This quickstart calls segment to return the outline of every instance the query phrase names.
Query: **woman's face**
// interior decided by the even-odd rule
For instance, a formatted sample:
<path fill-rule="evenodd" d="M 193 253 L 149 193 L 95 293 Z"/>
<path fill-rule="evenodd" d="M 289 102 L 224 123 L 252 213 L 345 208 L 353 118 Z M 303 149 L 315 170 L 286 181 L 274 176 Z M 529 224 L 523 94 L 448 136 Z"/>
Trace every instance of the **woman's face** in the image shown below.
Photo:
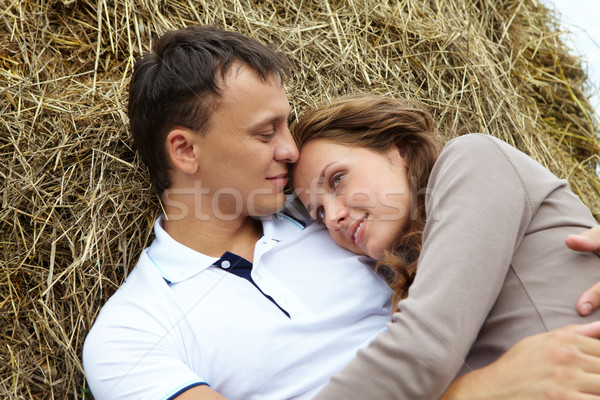
<path fill-rule="evenodd" d="M 358 254 L 363 254 L 375 259 L 380 258 L 385 250 L 392 250 L 407 226 L 410 214 L 412 198 L 405 159 L 396 148 L 383 152 L 336 143 L 325 139 L 315 139 L 302 146 L 300 158 L 294 169 L 293 178 L 295 190 L 311 217 L 324 223 L 337 244 Z"/>

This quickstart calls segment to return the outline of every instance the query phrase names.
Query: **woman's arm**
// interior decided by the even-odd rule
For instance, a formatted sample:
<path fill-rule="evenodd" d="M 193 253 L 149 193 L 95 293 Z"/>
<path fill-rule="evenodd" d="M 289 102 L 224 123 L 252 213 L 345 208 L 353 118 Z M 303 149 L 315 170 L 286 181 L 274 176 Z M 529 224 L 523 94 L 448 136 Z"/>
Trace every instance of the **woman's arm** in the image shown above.
<path fill-rule="evenodd" d="M 600 399 L 600 340 L 600 321 L 585 325 L 571 325 L 557 330 L 528 337 L 519 342 L 495 362 L 485 367 L 462 376 L 454 381 L 440 400 L 498 400 L 571 399 L 569 400 Z"/>
<path fill-rule="evenodd" d="M 531 210 L 522 182 L 494 143 L 484 136 L 468 136 L 447 145 L 432 172 L 427 190 L 427 224 L 423 236 L 423 250 L 420 255 L 418 271 L 407 298 L 400 303 L 400 312 L 395 313 L 387 331 L 382 333 L 339 374 L 335 376 L 315 399 L 321 400 L 344 399 L 393 399 L 429 400 L 439 398 L 460 371 L 484 321 L 494 305 L 501 290 L 511 262 L 513 253 L 530 220 Z"/>
<path fill-rule="evenodd" d="M 464 375 L 455 380 L 440 400 L 495 400 L 499 398 L 507 400 L 513 399 L 566 398 L 570 399 L 589 398 L 600 398 L 600 340 L 600 322 L 583 325 L 574 325 L 529 337 L 520 341 L 497 361 L 488 366 Z M 600 225 L 579 234 L 568 236 L 565 240 L 566 245 L 574 251 L 587 252 L 596 251 L 600 256 Z M 600 281 L 580 296 L 577 307 L 581 315 L 587 315 L 600 306 Z"/>
<path fill-rule="evenodd" d="M 440 397 L 462 367 L 468 353 L 502 288 L 515 250 L 519 245 L 540 199 L 555 185 L 562 184 L 546 170 L 522 154 L 511 153 L 510 158 L 499 150 L 508 146 L 484 136 L 471 135 L 454 142 L 451 152 L 442 153 L 428 187 L 428 219 L 418 271 L 408 298 L 400 303 L 401 312 L 394 314 L 392 323 L 388 324 L 388 331 L 381 334 L 364 350 L 359 352 L 356 359 L 331 381 L 315 399 L 381 399 L 400 398 L 429 400 Z M 530 177 L 535 198 L 531 198 L 523 186 L 522 176 L 515 170 L 520 167 L 530 170 L 537 178 Z M 523 330 L 514 329 L 500 337 L 500 346 L 515 336 L 524 337 Z M 478 371 L 492 376 L 503 369 L 501 362 L 499 367 L 491 367 Z M 530 361 L 530 355 L 520 356 L 522 349 L 510 352 L 520 357 L 516 359 Z M 456 382 L 467 388 L 474 383 L 466 378 Z M 498 386 L 502 388 L 506 377 L 498 375 Z M 482 358 L 473 360 L 483 364 L 487 355 L 481 354 Z M 545 361 L 539 368 L 549 365 Z"/>

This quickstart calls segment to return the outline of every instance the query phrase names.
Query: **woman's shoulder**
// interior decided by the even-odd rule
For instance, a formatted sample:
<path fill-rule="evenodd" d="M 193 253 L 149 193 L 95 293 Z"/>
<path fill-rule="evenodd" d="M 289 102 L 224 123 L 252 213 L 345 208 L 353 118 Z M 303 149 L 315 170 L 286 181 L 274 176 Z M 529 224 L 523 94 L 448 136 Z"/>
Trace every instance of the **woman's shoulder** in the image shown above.
<path fill-rule="evenodd" d="M 498 138 L 488 135 L 475 133 L 461 136 L 448 141 L 444 147 L 432 171 L 430 178 L 430 184 L 436 184 L 449 180 L 455 183 L 457 179 L 476 180 L 490 180 L 498 182 L 505 182 L 509 179 L 517 187 L 521 186 L 529 192 L 546 194 L 549 188 L 554 188 L 565 185 L 565 181 L 559 179 L 541 164 L 523 152 Z"/>
<path fill-rule="evenodd" d="M 530 167 L 537 163 L 527 155 L 511 145 L 500 139 L 489 135 L 478 133 L 471 133 L 454 138 L 447 142 L 442 151 L 438 162 L 447 163 L 457 162 L 459 165 L 472 168 L 477 165 L 484 167 L 491 167 L 495 166 L 500 167 L 511 167 L 518 170 L 523 167 Z"/>
<path fill-rule="evenodd" d="M 500 139 L 492 136 L 480 133 L 469 133 L 452 139 L 447 142 L 443 149 L 444 152 L 466 152 L 473 151 L 475 155 L 482 150 L 500 150 L 505 151 L 509 149 L 513 151 L 518 151 L 518 150 Z"/>

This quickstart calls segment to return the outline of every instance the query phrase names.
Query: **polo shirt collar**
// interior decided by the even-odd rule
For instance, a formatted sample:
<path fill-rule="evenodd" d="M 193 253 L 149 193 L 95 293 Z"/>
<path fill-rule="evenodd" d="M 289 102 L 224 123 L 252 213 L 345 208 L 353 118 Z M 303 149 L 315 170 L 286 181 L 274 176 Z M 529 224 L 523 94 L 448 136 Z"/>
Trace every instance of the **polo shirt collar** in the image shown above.
<path fill-rule="evenodd" d="M 164 215 L 160 214 L 154 225 L 155 239 L 145 252 L 152 263 L 168 283 L 177 283 L 188 279 L 203 271 L 217 262 L 220 258 L 206 255 L 198 252 L 176 241 L 163 228 Z M 263 226 L 263 239 L 272 240 L 276 242 L 291 239 L 304 229 L 302 222 L 288 216 L 283 213 L 262 217 L 261 221 Z"/>

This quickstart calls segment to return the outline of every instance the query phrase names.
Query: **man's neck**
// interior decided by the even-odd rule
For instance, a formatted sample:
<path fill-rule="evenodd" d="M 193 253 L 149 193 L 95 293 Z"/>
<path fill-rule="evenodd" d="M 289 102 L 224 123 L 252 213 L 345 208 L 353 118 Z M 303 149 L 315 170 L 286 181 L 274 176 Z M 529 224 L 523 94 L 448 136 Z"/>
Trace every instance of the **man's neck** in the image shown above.
<path fill-rule="evenodd" d="M 164 229 L 173 239 L 194 250 L 212 257 L 219 257 L 228 250 L 252 262 L 255 244 L 262 235 L 262 226 L 261 222 L 250 217 L 241 217 L 233 221 L 223 221 L 215 217 L 207 220 L 200 220 L 193 217 L 175 220 L 168 220 L 168 211 L 164 221 Z"/>

